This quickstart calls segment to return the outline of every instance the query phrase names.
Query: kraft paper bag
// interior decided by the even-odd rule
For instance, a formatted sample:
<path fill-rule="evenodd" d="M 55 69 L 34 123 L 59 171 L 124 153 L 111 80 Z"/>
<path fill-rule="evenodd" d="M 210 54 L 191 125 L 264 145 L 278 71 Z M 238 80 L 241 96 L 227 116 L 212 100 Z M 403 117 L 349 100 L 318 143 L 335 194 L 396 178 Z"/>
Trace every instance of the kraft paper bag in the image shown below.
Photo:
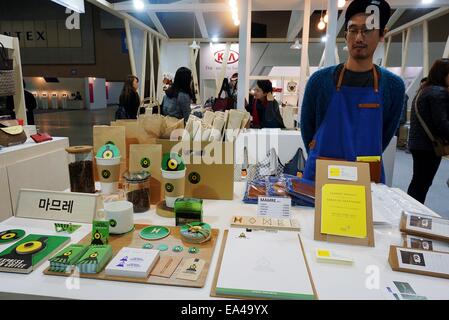
<path fill-rule="evenodd" d="M 164 119 L 164 124 L 162 127 L 162 132 L 160 136 L 157 138 L 160 138 L 169 139 L 173 131 L 179 129 L 184 129 L 184 120 L 182 119 L 178 119 L 174 117 L 166 116 Z"/>
<path fill-rule="evenodd" d="M 191 197 L 203 199 L 224 200 L 232 200 L 234 193 L 234 148 L 233 143 L 225 143 L 217 141 L 209 142 L 187 142 L 171 141 L 163 139 L 159 139 L 157 143 L 162 145 L 162 153 L 173 152 L 181 153 L 185 161 L 189 160 L 186 164 L 185 185 L 185 197 Z M 214 158 L 213 162 L 207 162 L 201 157 L 195 161 L 198 154 L 206 154 L 210 155 Z M 200 150 L 191 147 L 196 144 L 199 144 Z M 181 145 L 186 147 L 181 151 Z M 218 150 L 216 154 L 214 150 Z"/>
<path fill-rule="evenodd" d="M 94 154 L 104 145 L 108 143 L 113 144 L 117 146 L 120 152 L 120 156 L 123 158 L 127 158 L 126 145 L 126 138 L 125 127 L 121 126 L 109 126 L 104 125 L 100 126 L 93 126 L 93 134 Z"/>
<path fill-rule="evenodd" d="M 94 156 L 96 153 L 104 144 L 110 143 L 116 145 L 120 152 L 121 159 L 120 174 L 120 181 L 122 181 L 122 177 L 123 173 L 127 170 L 127 159 L 126 140 L 125 127 L 121 126 L 111 126 L 102 125 L 98 126 L 93 126 L 93 146 Z M 98 173 L 99 172 L 95 171 L 95 178 L 98 182 L 99 178 Z"/>
<path fill-rule="evenodd" d="M 147 171 L 151 173 L 150 182 L 150 204 L 156 204 L 163 200 L 161 167 L 162 157 L 162 146 L 157 144 L 134 144 L 130 146 L 129 169 L 130 172 L 143 171 Z"/>

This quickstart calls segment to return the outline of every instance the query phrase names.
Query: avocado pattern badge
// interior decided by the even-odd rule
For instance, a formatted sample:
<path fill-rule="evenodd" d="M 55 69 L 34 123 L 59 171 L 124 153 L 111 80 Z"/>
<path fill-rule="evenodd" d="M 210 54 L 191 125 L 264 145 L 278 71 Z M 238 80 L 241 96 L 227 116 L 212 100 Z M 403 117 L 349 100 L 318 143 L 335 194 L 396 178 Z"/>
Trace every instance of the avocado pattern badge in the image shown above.
<path fill-rule="evenodd" d="M 193 184 L 198 184 L 200 182 L 201 178 L 200 174 L 196 172 L 191 172 L 188 177 L 189 182 Z"/>
<path fill-rule="evenodd" d="M 165 188 L 165 190 L 169 193 L 173 192 L 174 191 L 174 187 L 173 184 L 169 183 L 166 183 Z"/>
<path fill-rule="evenodd" d="M 140 160 L 140 164 L 142 168 L 146 169 L 150 167 L 151 163 L 150 159 L 146 157 L 145 157 Z"/>

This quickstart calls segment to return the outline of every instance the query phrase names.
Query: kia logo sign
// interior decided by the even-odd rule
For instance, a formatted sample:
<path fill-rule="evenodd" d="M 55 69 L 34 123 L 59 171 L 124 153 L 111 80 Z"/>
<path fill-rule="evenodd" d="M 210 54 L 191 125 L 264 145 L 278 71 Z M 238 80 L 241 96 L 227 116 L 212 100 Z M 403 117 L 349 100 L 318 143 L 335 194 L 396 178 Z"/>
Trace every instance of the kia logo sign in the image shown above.
<path fill-rule="evenodd" d="M 233 50 L 229 50 L 229 58 L 227 63 L 230 64 L 232 64 L 238 62 L 239 58 L 239 53 Z M 225 50 L 219 50 L 214 53 L 214 59 L 216 63 L 222 64 L 224 59 L 225 54 Z"/>

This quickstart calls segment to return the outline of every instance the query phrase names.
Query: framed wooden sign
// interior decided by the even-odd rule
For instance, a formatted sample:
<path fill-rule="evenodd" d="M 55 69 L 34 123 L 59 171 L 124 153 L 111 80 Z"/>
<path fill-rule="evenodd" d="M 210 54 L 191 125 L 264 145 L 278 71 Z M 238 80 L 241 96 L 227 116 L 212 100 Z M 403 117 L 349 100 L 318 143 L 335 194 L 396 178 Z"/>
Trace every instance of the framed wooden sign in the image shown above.
<path fill-rule="evenodd" d="M 42 190 L 21 189 L 19 194 L 17 207 L 16 216 L 22 218 L 26 218 L 84 223 L 91 223 L 97 210 L 102 206 L 102 197 L 98 194 L 77 193 Z"/>
<path fill-rule="evenodd" d="M 408 212 L 403 212 L 401 217 L 400 224 L 400 231 L 407 234 L 412 235 L 426 237 L 432 239 L 449 242 L 449 220 L 438 217 L 426 215 L 418 213 Z"/>
<path fill-rule="evenodd" d="M 390 246 L 389 261 L 392 270 L 397 271 L 430 276 L 449 279 L 449 253 L 443 252 L 432 251 L 394 246 Z"/>
<path fill-rule="evenodd" d="M 317 160 L 316 165 L 315 213 L 315 218 L 314 239 L 320 241 L 325 241 L 349 244 L 369 246 L 374 247 L 373 217 L 371 191 L 370 173 L 369 164 L 365 163 L 337 161 L 333 160 Z"/>

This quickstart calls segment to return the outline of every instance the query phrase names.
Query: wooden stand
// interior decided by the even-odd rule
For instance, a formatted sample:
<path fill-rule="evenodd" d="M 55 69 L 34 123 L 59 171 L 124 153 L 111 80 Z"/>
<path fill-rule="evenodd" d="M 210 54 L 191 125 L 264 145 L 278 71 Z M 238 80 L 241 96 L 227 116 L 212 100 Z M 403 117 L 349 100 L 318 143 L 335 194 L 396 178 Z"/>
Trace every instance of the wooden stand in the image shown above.
<path fill-rule="evenodd" d="M 166 204 L 165 199 L 157 204 L 156 211 L 157 215 L 158 215 L 165 218 L 175 218 L 175 215 L 174 208 L 170 208 L 166 206 Z"/>
<path fill-rule="evenodd" d="M 159 244 L 165 244 L 169 246 L 169 250 L 160 253 L 161 258 L 165 256 L 178 256 L 184 259 L 193 258 L 204 259 L 205 265 L 197 281 L 192 281 L 175 278 L 181 270 L 182 261 L 170 278 L 165 278 L 157 276 L 151 275 L 147 278 L 136 278 L 112 276 L 107 276 L 104 270 L 97 274 L 80 274 L 80 278 L 87 278 L 101 280 L 107 280 L 148 284 L 153 284 L 200 288 L 204 287 L 206 281 L 219 232 L 219 229 L 212 229 L 211 239 L 205 243 L 199 244 L 191 244 L 182 240 L 178 227 L 168 227 L 170 230 L 170 235 L 164 239 L 150 241 L 142 239 L 139 235 L 140 231 L 149 225 L 145 225 L 135 224 L 135 230 L 124 235 L 111 235 L 109 239 L 109 243 L 112 247 L 114 257 L 123 247 L 140 248 L 147 243 L 152 243 L 156 249 Z M 43 273 L 47 275 L 70 277 L 73 273 L 67 273 L 51 272 L 48 267 Z M 91 233 L 86 236 L 78 243 L 86 245 L 90 244 L 91 238 Z M 181 252 L 173 252 L 172 248 L 178 245 L 183 246 L 184 250 Z M 189 253 L 188 247 L 197 247 L 200 251 L 196 254 Z"/>

